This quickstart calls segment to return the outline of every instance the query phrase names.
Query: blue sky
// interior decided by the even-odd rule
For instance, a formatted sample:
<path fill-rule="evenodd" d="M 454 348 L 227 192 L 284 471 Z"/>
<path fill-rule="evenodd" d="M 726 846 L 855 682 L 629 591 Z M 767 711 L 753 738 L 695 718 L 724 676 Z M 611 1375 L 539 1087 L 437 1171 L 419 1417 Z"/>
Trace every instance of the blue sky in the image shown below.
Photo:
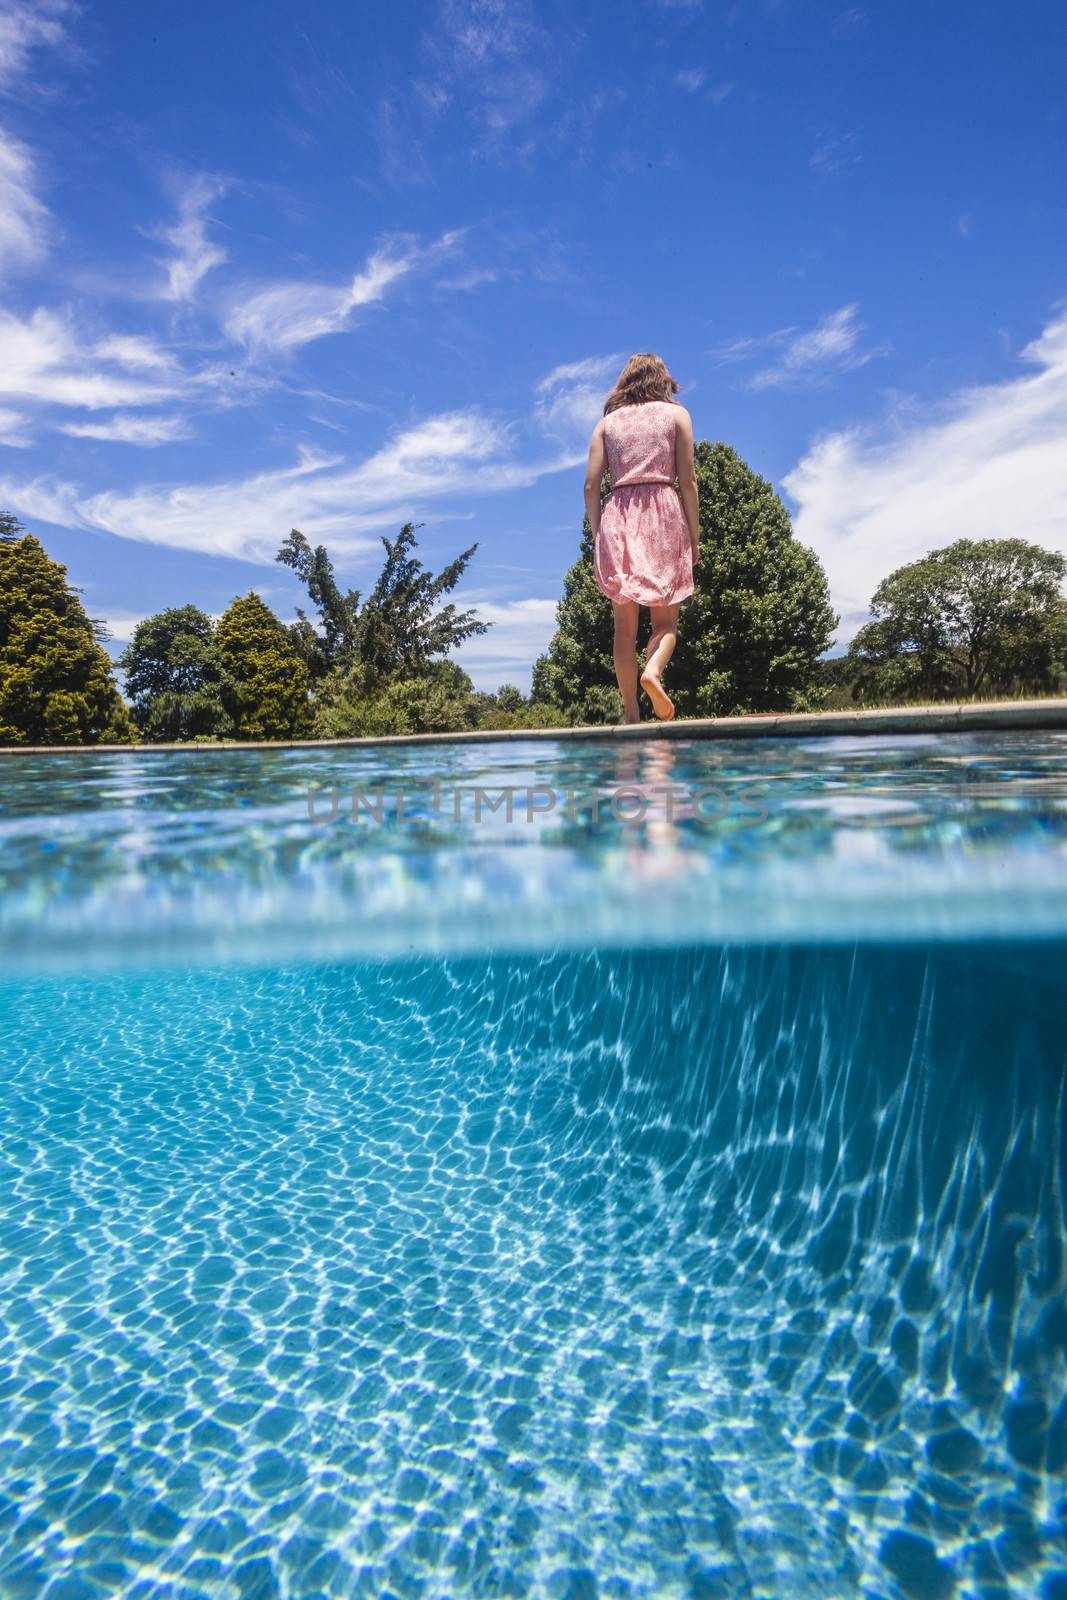
<path fill-rule="evenodd" d="M 635 349 L 661 352 L 679 381 L 699 438 L 726 439 L 786 497 L 799 535 L 824 559 L 847 642 L 876 584 L 892 567 L 954 537 L 1017 534 L 1067 548 L 1067 11 L 1061 3 L 818 4 L 811 0 L 592 0 L 426 0 L 388 6 L 326 0 L 156 0 L 147 5 L 0 0 L 0 497 L 38 533 L 121 643 L 139 616 L 188 601 L 214 613 L 253 587 L 286 619 L 301 596 L 273 555 L 292 525 L 329 546 L 345 581 L 367 589 L 380 565 L 380 538 L 411 518 L 430 564 L 478 541 L 461 597 L 495 625 L 460 657 L 481 686 L 528 682 L 580 535 L 586 440 L 620 364 Z"/>

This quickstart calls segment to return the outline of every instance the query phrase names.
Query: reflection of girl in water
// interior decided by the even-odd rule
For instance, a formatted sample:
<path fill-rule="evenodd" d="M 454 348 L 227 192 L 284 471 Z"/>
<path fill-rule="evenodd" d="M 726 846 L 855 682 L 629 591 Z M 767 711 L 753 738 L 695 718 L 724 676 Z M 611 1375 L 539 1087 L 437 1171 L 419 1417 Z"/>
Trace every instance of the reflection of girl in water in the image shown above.
<path fill-rule="evenodd" d="M 659 719 L 670 720 L 675 707 L 663 688 L 662 675 L 676 645 L 679 603 L 694 592 L 693 567 L 699 556 L 699 511 L 691 416 L 672 396 L 680 388 L 658 356 L 642 353 L 631 356 L 608 397 L 590 441 L 584 489 L 586 510 L 594 540 L 594 562 L 597 587 L 611 600 L 614 614 L 614 664 L 627 724 L 638 722 L 636 639 L 639 607 L 650 608 L 652 632 L 640 681 Z M 606 463 L 612 487 L 601 510 L 600 486 Z"/>

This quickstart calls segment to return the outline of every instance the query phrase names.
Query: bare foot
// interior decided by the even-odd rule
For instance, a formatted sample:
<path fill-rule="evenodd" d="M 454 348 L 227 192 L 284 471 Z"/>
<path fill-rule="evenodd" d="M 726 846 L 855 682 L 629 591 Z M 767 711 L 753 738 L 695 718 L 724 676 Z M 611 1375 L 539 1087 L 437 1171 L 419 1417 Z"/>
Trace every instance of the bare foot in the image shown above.
<path fill-rule="evenodd" d="M 656 716 L 660 720 L 671 720 L 675 713 L 674 704 L 664 690 L 660 679 L 654 673 L 646 672 L 641 675 L 640 682 L 651 702 Z"/>

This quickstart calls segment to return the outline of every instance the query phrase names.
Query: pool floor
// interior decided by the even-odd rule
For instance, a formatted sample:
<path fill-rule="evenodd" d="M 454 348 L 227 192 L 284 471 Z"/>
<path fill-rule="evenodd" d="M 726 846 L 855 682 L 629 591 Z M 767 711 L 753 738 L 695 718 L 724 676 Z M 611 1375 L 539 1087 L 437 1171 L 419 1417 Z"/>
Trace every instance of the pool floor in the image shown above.
<path fill-rule="evenodd" d="M 5 986 L 0 1155 L 0 1594 L 13 1597 L 526 1596 L 1061 1596 L 1067 1592 L 1063 1088 L 1065 949 L 1052 943 L 617 953 L 29 979 Z"/>

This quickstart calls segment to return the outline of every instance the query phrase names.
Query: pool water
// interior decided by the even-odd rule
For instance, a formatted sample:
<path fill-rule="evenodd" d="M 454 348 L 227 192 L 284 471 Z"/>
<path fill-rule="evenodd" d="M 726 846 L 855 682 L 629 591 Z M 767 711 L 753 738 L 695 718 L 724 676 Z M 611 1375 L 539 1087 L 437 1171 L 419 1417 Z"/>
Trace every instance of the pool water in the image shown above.
<path fill-rule="evenodd" d="M 751 744 L 458 746 L 374 756 L 346 751 L 11 761 L 0 767 L 3 840 L 0 1009 L 0 1594 L 20 1597 L 441 1596 L 919 1597 L 1067 1595 L 1067 1241 L 1064 1122 L 1067 976 L 1067 740 L 1032 734 Z M 433 777 L 460 788 L 522 784 L 607 795 L 624 783 L 650 798 L 642 820 L 551 811 L 482 816 L 424 801 Z M 413 818 L 309 820 L 307 788 L 376 778 L 411 787 Z M 663 782 L 685 790 L 668 819 L 650 799 Z M 715 785 L 727 805 L 692 800 Z"/>

